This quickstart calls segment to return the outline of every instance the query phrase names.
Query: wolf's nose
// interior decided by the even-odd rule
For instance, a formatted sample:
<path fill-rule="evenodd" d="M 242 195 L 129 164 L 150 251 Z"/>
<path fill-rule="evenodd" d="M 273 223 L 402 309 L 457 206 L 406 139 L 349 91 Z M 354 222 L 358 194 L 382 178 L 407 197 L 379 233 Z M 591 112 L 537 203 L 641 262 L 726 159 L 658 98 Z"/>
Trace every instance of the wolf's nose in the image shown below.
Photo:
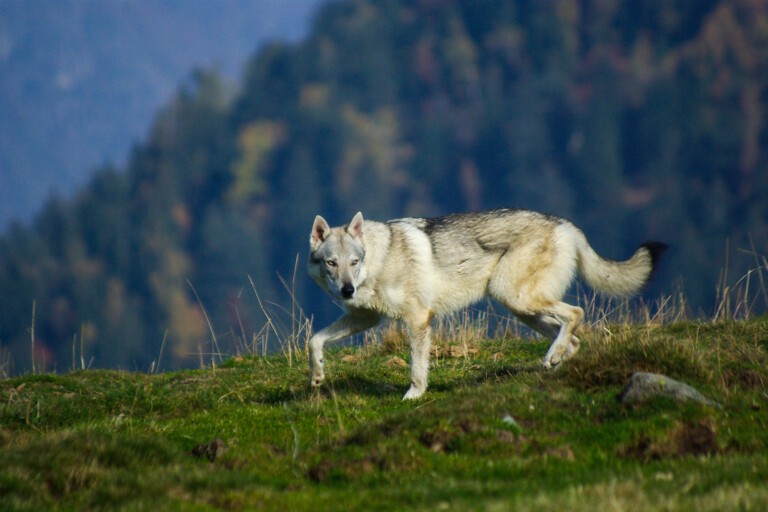
<path fill-rule="evenodd" d="M 352 298 L 355 292 L 355 287 L 351 283 L 347 283 L 342 286 L 341 291 L 342 297 L 346 299 Z"/>

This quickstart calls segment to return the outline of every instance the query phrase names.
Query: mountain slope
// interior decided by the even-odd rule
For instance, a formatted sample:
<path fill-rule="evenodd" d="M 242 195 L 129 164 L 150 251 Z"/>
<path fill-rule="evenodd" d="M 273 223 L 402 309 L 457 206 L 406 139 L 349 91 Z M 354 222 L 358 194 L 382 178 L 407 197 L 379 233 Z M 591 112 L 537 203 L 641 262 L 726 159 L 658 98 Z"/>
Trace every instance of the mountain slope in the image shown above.
<path fill-rule="evenodd" d="M 123 166 L 132 144 L 143 139 L 154 115 L 194 68 L 215 68 L 234 82 L 247 58 L 265 39 L 295 40 L 306 31 L 308 19 L 320 0 L 262 1 L 227 0 L 212 2 L 198 0 L 125 2 L 113 0 L 94 2 L 47 0 L 3 0 L 0 4 L 0 231 L 14 218 L 29 220 L 52 191 L 68 196 L 85 184 L 95 167 L 109 162 Z"/>

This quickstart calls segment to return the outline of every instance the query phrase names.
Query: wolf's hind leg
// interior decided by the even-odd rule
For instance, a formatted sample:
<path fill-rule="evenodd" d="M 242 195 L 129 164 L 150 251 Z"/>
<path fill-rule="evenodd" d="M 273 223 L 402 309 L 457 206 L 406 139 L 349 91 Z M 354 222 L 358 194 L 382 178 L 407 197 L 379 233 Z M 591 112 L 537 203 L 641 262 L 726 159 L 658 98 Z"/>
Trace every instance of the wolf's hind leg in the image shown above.
<path fill-rule="evenodd" d="M 546 338 L 553 340 L 556 338 L 560 331 L 562 323 L 553 317 L 542 314 L 516 314 L 517 318 L 527 326 L 540 334 Z"/>
<path fill-rule="evenodd" d="M 581 321 L 584 315 L 583 309 L 576 306 L 572 306 L 562 302 L 559 302 L 547 309 L 548 317 L 561 323 L 559 331 L 548 351 L 544 359 L 543 364 L 545 368 L 554 368 L 562 362 L 570 358 L 578 351 L 580 343 L 578 338 L 573 335 L 573 331 Z"/>
<path fill-rule="evenodd" d="M 543 231 L 537 240 L 511 250 L 504 254 L 497 263 L 488 285 L 488 293 L 501 302 L 527 325 L 553 341 L 543 361 L 544 368 L 551 368 L 575 354 L 579 346 L 579 339 L 573 336 L 574 329 L 583 317 L 583 310 L 560 301 L 576 272 L 576 253 L 568 231 L 553 227 L 549 232 Z"/>
<path fill-rule="evenodd" d="M 517 316 L 520 321 L 546 338 L 554 341 L 558 337 L 563 326 L 563 322 L 552 316 L 543 314 L 526 315 L 518 314 Z M 572 334 L 568 342 L 565 347 L 561 361 L 567 360 L 575 354 L 580 349 L 580 342 L 579 338 Z"/>

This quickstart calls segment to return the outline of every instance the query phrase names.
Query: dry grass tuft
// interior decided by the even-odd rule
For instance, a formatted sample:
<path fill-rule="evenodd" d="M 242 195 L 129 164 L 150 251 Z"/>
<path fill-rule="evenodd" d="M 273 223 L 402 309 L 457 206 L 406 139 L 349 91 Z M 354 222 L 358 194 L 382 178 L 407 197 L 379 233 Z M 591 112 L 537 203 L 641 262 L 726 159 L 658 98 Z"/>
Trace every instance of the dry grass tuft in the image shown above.
<path fill-rule="evenodd" d="M 561 368 L 561 377 L 579 389 L 592 389 L 626 384 L 633 372 L 640 371 L 661 373 L 673 378 L 689 382 L 713 382 L 714 375 L 703 359 L 702 353 L 696 349 L 696 345 L 690 339 L 674 337 L 664 333 L 662 329 L 649 330 L 638 326 L 623 325 L 617 327 L 612 331 L 592 332 L 582 338 L 582 348 L 576 356 Z"/>

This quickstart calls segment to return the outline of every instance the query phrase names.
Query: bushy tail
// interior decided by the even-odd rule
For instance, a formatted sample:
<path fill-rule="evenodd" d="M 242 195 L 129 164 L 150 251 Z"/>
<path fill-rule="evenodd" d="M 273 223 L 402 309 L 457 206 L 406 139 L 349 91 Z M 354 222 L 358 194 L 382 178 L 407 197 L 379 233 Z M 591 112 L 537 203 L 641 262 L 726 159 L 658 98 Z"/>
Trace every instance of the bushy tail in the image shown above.
<path fill-rule="evenodd" d="M 650 279 L 661 256 L 668 246 L 658 242 L 646 242 L 637 249 L 630 259 L 623 261 L 615 261 L 601 257 L 591 247 L 583 235 L 578 243 L 578 267 L 580 275 L 595 290 L 612 296 L 623 297 L 637 294 Z"/>

